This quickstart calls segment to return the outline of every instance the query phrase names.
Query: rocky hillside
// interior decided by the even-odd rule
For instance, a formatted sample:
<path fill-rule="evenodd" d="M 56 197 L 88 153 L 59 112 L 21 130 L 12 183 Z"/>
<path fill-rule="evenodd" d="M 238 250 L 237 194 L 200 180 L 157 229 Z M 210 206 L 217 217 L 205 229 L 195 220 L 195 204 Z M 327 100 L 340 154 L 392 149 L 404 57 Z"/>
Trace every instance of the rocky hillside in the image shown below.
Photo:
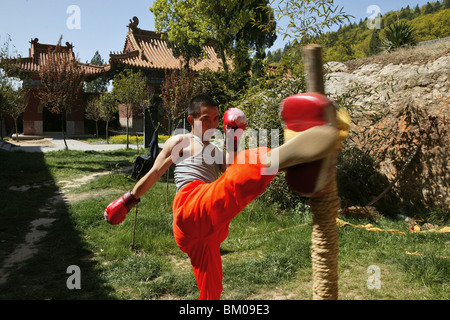
<path fill-rule="evenodd" d="M 327 94 L 332 97 L 341 96 L 350 92 L 353 94 L 352 98 L 354 105 L 371 104 L 377 104 L 396 105 L 411 102 L 417 105 L 424 106 L 430 113 L 448 111 L 448 104 L 450 93 L 450 42 L 443 42 L 409 49 L 404 49 L 389 53 L 384 53 L 373 57 L 350 61 L 345 63 L 331 62 L 326 65 L 327 76 L 326 87 Z"/>
<path fill-rule="evenodd" d="M 379 150 L 390 148 L 390 158 L 380 164 L 380 172 L 392 182 L 398 176 L 402 177 L 396 185 L 397 196 L 405 203 L 409 203 L 414 208 L 419 200 L 427 207 L 438 206 L 448 211 L 450 204 L 450 160 L 449 156 L 450 133 L 448 120 L 450 116 L 450 42 L 440 42 L 434 44 L 380 54 L 372 57 L 342 63 L 334 62 L 326 64 L 326 93 L 333 99 L 350 107 L 354 123 L 352 134 L 357 148 L 366 150 L 370 146 L 375 146 L 371 155 L 377 159 Z M 418 125 L 407 125 L 404 118 L 399 117 L 400 111 L 412 110 L 413 116 L 420 116 L 423 121 Z M 413 158 L 405 171 L 401 170 L 403 163 L 406 163 Z M 431 129 L 425 133 L 426 126 Z M 408 109 L 412 105 L 415 109 Z M 414 153 L 416 147 L 419 151 Z"/>

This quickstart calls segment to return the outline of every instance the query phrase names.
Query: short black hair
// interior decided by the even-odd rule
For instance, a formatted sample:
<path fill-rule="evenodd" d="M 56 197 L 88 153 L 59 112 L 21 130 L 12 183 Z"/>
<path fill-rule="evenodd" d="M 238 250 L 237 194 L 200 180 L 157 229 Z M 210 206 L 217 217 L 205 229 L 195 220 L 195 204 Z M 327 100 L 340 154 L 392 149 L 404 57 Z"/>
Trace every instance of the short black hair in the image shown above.
<path fill-rule="evenodd" d="M 200 108 L 203 106 L 209 106 L 218 107 L 218 104 L 213 98 L 206 94 L 200 94 L 191 99 L 188 109 L 188 115 L 190 115 L 194 117 L 195 118 L 199 116 L 200 114 Z"/>

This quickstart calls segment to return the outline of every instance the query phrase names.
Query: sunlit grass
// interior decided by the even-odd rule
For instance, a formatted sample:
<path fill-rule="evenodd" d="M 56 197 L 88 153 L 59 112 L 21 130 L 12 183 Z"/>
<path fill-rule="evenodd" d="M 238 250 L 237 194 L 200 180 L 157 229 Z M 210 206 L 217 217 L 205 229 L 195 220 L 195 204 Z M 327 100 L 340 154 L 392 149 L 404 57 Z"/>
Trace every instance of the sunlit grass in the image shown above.
<path fill-rule="evenodd" d="M 0 288 L 0 297 L 11 299 L 196 299 L 199 294 L 188 256 L 180 250 L 173 239 L 171 201 L 175 193 L 175 186 L 170 183 L 167 205 L 165 176 L 143 197 L 137 209 L 132 209 L 123 223 L 116 226 L 108 225 L 103 219 L 103 211 L 108 204 L 134 185 L 129 173 L 115 170 L 131 166 L 136 156 L 135 150 L 108 152 L 53 152 L 43 155 L 28 155 L 21 153 L 4 153 L 1 172 L 2 202 L 6 209 L 2 211 L 2 259 L 23 241 L 31 220 L 40 217 L 51 217 L 57 219 L 39 245 L 39 252 L 22 266 L 11 271 L 10 280 Z M 372 221 L 346 219 L 353 224 L 371 223 L 384 230 L 395 229 L 406 233 L 376 232 L 350 226 L 339 227 L 339 299 L 436 299 L 445 300 L 449 298 L 450 236 L 443 233 L 410 233 L 406 221 L 382 218 Z M 257 200 L 249 205 L 231 222 L 229 235 L 222 245 L 224 299 L 312 299 L 312 266 L 310 254 L 312 213 L 304 206 L 284 211 Z M 108 172 L 76 186 L 62 190 L 67 201 L 54 207 L 56 211 L 52 213 L 40 213 L 37 209 L 48 204 L 47 199 L 59 189 L 60 182 L 104 171 Z M 82 271 L 82 290 L 67 290 L 66 282 L 68 275 L 65 271 L 69 265 L 79 265 Z M 30 190 L 24 193 L 9 190 L 9 186 L 26 183 L 37 183 L 54 180 L 54 185 Z M 380 289 L 368 289 L 369 265 L 380 268 Z M 22 175 L 24 171 L 30 172 L 28 179 Z M 132 246 L 135 219 L 134 247 Z"/>

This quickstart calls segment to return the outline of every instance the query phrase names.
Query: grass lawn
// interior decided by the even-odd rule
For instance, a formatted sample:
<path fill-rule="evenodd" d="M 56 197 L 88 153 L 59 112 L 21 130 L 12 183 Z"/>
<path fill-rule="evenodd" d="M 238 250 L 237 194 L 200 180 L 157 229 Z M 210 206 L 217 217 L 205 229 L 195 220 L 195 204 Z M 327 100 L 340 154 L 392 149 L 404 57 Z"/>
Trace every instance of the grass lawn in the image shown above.
<path fill-rule="evenodd" d="M 135 236 L 135 246 L 131 247 L 135 214 L 134 208 L 120 226 L 110 226 L 103 219 L 103 211 L 108 204 L 134 185 L 129 173 L 119 170 L 132 166 L 137 155 L 135 149 L 109 152 L 93 152 L 63 151 L 44 153 L 0 152 L 1 223 L 0 228 L 0 299 L 123 299 L 130 300 L 153 299 L 197 299 L 199 293 L 188 258 L 177 246 L 172 235 L 171 202 L 175 193 L 175 185 L 169 184 L 167 205 L 165 177 L 143 197 L 138 209 Z M 375 221 L 345 220 L 354 224 L 371 223 L 384 230 L 395 229 L 405 233 L 377 232 L 351 226 L 339 227 L 339 299 L 392 300 L 406 299 L 449 300 L 450 254 L 450 235 L 443 233 L 410 233 L 406 222 L 381 218 Z M 312 298 L 312 270 L 310 253 L 312 214 L 302 206 L 285 213 L 256 199 L 231 222 L 229 235 L 222 245 L 224 280 L 223 299 L 239 299 L 258 300 L 287 299 L 308 300 Z M 81 289 L 69 289 L 67 284 L 73 279 L 68 267 L 74 265 L 80 268 Z M 15 254 L 28 245 L 28 258 L 14 262 Z M 379 270 L 379 287 L 373 288 L 368 282 L 373 276 L 372 270 Z M 46 220 L 48 224 L 35 224 Z"/>

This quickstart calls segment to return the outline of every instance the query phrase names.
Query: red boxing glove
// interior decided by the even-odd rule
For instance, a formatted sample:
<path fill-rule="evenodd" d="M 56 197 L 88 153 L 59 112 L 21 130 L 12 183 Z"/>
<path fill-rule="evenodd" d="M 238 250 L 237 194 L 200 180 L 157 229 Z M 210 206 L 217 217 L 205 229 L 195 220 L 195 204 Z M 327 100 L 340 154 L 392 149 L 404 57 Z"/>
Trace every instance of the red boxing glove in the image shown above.
<path fill-rule="evenodd" d="M 281 116 L 285 124 L 285 136 L 291 135 L 295 132 L 302 132 L 316 126 L 327 125 L 325 124 L 336 126 L 336 108 L 332 102 L 324 95 L 317 93 L 304 93 L 291 96 L 285 99 L 282 104 Z M 320 193 L 330 180 L 330 169 L 333 162 L 334 156 L 332 155 L 323 159 L 290 167 L 286 171 L 286 180 L 291 189 L 302 195 L 309 196 Z"/>
<path fill-rule="evenodd" d="M 231 141 L 233 141 L 234 151 L 237 151 L 238 144 L 238 140 L 241 136 L 247 125 L 247 118 L 242 110 L 235 108 L 230 108 L 225 112 L 223 120 L 224 120 L 225 144 L 227 146 L 231 145 Z"/>
<path fill-rule="evenodd" d="M 116 225 L 121 223 L 125 218 L 127 214 L 140 200 L 135 198 L 131 190 L 120 197 L 108 205 L 109 206 L 105 209 L 104 216 L 105 220 L 112 225 Z"/>

